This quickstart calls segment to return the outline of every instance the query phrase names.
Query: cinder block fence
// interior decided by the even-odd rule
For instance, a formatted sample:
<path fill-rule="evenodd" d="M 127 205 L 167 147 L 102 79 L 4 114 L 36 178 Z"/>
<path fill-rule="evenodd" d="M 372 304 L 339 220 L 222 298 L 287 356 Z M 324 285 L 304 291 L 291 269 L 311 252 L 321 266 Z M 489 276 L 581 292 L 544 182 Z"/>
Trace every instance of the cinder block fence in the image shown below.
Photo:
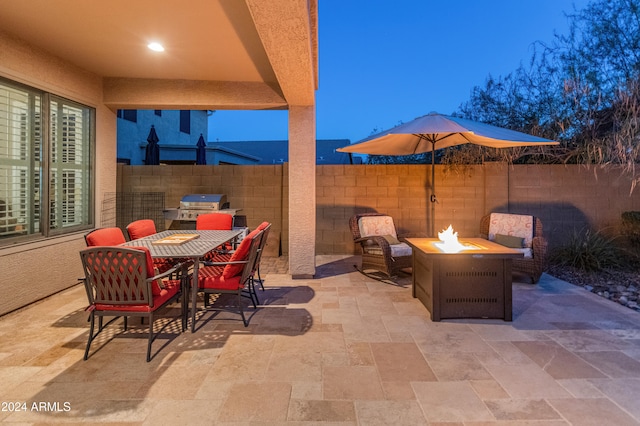
<path fill-rule="evenodd" d="M 316 253 L 321 254 L 347 254 L 355 252 L 348 226 L 348 218 L 358 211 L 378 211 L 393 215 L 400 233 L 427 236 L 433 219 L 437 231 L 451 224 L 460 236 L 477 236 L 479 220 L 485 214 L 494 211 L 530 214 L 540 217 L 544 224 L 546 235 L 552 246 L 561 244 L 572 231 L 587 228 L 616 232 L 620 224 L 621 212 L 640 209 L 640 190 L 630 194 L 630 181 L 617 170 L 603 171 L 572 165 L 522 165 L 510 166 L 494 163 L 454 169 L 437 164 L 435 178 L 437 201 L 433 218 L 429 201 L 431 180 L 430 165 L 323 165 L 316 168 L 317 218 Z M 178 207 L 181 196 L 191 193 L 224 193 L 233 208 L 241 208 L 250 228 L 265 220 L 274 223 L 267 255 L 287 254 L 288 240 L 288 221 L 296 219 L 288 216 L 288 164 L 261 166 L 239 166 L 231 165 L 209 166 L 118 166 L 118 190 L 129 192 L 164 192 L 166 207 Z"/>

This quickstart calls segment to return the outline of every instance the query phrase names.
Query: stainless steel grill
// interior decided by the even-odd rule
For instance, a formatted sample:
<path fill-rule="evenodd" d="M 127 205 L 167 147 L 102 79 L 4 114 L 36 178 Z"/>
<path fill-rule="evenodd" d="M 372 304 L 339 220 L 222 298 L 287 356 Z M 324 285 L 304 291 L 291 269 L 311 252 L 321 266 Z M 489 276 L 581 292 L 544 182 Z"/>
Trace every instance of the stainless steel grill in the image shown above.
<path fill-rule="evenodd" d="M 240 209 L 233 209 L 229 208 L 226 195 L 220 194 L 189 194 L 182 197 L 179 208 L 175 209 L 168 209 L 164 210 L 164 215 L 166 220 L 177 221 L 186 221 L 188 222 L 195 221 L 199 214 L 215 212 L 230 214 L 235 218 L 237 213 Z"/>

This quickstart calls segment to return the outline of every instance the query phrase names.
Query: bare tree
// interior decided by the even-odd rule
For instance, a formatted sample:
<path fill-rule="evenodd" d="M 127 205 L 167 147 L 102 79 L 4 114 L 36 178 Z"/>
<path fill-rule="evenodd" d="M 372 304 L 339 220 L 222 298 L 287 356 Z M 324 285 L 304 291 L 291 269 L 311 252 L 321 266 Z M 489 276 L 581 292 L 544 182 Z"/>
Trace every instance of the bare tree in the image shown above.
<path fill-rule="evenodd" d="M 473 157 L 518 163 L 536 162 L 553 163 L 558 162 L 583 164 L 596 169 L 615 165 L 632 178 L 632 192 L 640 178 L 635 166 L 640 159 L 639 137 L 640 123 L 640 0 L 594 0 L 582 10 L 575 10 L 566 16 L 571 26 L 568 35 L 557 35 L 552 45 L 536 44 L 536 49 L 528 65 L 519 68 L 503 77 L 488 77 L 483 87 L 474 87 L 469 100 L 460 106 L 458 115 L 560 141 L 562 146 L 556 148 L 495 150 L 480 149 L 465 145 L 446 154 L 443 161 L 452 164 L 473 162 Z"/>

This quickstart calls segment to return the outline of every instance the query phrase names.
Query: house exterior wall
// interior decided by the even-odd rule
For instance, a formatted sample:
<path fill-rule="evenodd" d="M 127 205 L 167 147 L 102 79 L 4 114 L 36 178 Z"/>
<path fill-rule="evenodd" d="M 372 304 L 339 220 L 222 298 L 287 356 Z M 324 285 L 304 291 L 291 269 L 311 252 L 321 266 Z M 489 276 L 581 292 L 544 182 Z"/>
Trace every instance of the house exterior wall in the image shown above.
<path fill-rule="evenodd" d="M 24 43 L 19 40 L 0 32 L 0 76 L 43 90 L 92 107 L 96 109 L 95 186 L 98 200 L 102 199 L 102 193 L 115 191 L 116 175 L 116 114 L 102 104 L 102 79 Z M 38 241 L 0 248 L 0 262 L 3 277 L 0 281 L 0 291 L 7 296 L 0 299 L 0 314 L 8 312 L 76 284 L 78 277 L 82 276 L 78 251 L 85 246 L 82 232 Z M 95 223 L 100 223 L 100 209 L 96 208 Z"/>

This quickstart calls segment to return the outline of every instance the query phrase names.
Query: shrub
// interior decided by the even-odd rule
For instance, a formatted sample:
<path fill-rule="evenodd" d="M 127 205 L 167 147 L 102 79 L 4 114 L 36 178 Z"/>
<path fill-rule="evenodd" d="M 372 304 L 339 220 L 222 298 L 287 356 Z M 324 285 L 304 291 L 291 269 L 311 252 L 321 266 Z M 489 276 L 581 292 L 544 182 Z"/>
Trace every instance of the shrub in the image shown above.
<path fill-rule="evenodd" d="M 632 247 L 636 248 L 640 248 L 640 211 L 628 211 L 622 213 L 622 233 L 628 240 Z"/>
<path fill-rule="evenodd" d="M 562 266 L 569 266 L 589 272 L 595 272 L 610 268 L 618 268 L 623 266 L 625 257 L 615 243 L 615 237 L 608 237 L 599 232 L 594 232 L 590 230 L 580 232 L 576 230 L 570 237 L 568 242 L 564 245 L 554 250 L 550 257 L 550 261 L 555 264 Z"/>

